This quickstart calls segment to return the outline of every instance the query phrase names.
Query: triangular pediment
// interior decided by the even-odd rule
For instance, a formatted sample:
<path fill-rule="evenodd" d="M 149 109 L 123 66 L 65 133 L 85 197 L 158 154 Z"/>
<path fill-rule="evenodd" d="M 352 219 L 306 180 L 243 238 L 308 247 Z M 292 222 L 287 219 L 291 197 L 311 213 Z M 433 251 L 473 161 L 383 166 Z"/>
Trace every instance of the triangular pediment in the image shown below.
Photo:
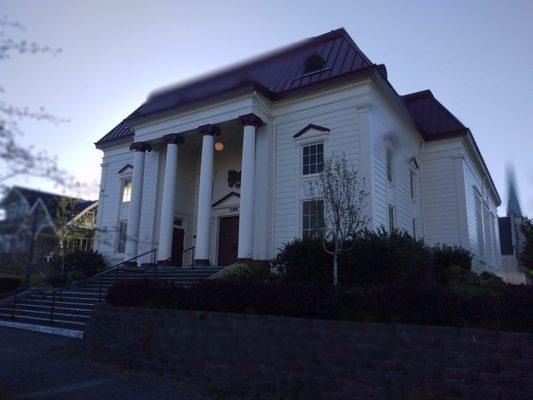
<path fill-rule="evenodd" d="M 316 134 L 320 134 L 327 133 L 331 130 L 329 128 L 318 125 L 313 124 L 309 124 L 298 132 L 292 137 L 297 138 L 298 138 L 305 134 L 305 135 Z"/>
<path fill-rule="evenodd" d="M 232 191 L 219 199 L 212 204 L 212 207 L 226 207 L 238 205 L 240 204 L 240 194 L 236 192 Z"/>
<path fill-rule="evenodd" d="M 133 166 L 131 164 L 127 164 L 123 166 L 118 172 L 120 174 L 131 172 L 133 170 Z"/>

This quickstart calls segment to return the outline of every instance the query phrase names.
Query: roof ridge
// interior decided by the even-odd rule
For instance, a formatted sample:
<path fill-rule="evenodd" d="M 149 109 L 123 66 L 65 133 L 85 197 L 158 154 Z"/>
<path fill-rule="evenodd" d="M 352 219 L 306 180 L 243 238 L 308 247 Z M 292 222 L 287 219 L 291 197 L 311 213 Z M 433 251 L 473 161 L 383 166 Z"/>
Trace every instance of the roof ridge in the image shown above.
<path fill-rule="evenodd" d="M 65 198 L 78 200 L 84 202 L 94 202 L 98 200 L 88 200 L 78 197 L 77 197 L 66 195 L 55 193 L 38 189 L 30 188 L 17 185 L 14 185 L 13 188 L 16 189 L 24 191 L 31 191 L 39 194 L 48 195 Z"/>
<path fill-rule="evenodd" d="M 342 27 L 319 35 L 305 38 L 287 45 L 278 47 L 266 52 L 262 52 L 256 55 L 211 71 L 195 77 L 192 79 L 183 81 L 174 85 L 163 87 L 155 90 L 147 96 L 147 101 L 156 96 L 168 93 L 175 89 L 182 88 L 202 82 L 208 79 L 214 79 L 228 73 L 235 73 L 235 72 L 263 62 L 283 56 L 284 54 L 303 49 L 307 47 L 339 37 L 345 37 L 362 56 L 365 60 L 371 63 L 353 41 L 345 29 Z M 133 115 L 137 109 L 142 107 L 142 104 L 132 113 Z"/>
<path fill-rule="evenodd" d="M 417 99 L 430 97 L 434 102 L 456 122 L 464 129 L 470 129 L 464 125 L 452 112 L 437 99 L 430 89 L 426 89 L 421 91 L 411 93 L 401 96 L 409 99 Z"/>

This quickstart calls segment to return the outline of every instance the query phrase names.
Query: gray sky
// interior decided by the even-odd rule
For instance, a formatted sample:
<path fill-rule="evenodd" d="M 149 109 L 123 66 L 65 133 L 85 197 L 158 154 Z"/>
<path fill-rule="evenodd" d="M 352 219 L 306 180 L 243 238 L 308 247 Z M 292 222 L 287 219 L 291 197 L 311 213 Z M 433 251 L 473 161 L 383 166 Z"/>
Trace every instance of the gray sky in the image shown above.
<path fill-rule="evenodd" d="M 41 55 L 16 57 L 0 62 L 0 82 L 5 91 L 0 98 L 11 104 L 36 108 L 43 106 L 52 113 L 70 119 L 70 123 L 57 126 L 41 123 L 23 124 L 27 133 L 24 140 L 57 155 L 61 165 L 86 182 L 99 181 L 101 152 L 95 149 L 93 143 L 142 103 L 150 92 L 156 88 L 192 77 L 305 38 L 343 26 L 373 62 L 386 64 L 391 82 L 400 94 L 430 88 L 438 99 L 472 130 L 501 196 L 506 204 L 505 166 L 510 163 L 515 166 L 522 209 L 533 216 L 533 0 L 492 1 L 311 1 L 201 1 L 100 1 L 54 1 L 0 0 L 0 13 L 25 25 L 26 31 L 12 30 L 14 37 L 36 41 L 64 49 L 60 56 Z M 52 184 L 34 179 L 18 178 L 15 183 L 56 191 Z"/>

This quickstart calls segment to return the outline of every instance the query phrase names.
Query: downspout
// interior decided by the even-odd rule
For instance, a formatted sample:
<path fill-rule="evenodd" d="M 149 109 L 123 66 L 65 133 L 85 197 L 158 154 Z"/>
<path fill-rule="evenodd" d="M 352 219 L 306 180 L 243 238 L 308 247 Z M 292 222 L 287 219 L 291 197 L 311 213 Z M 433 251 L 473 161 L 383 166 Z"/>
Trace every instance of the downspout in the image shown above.
<path fill-rule="evenodd" d="M 271 247 L 272 252 L 271 253 L 273 258 L 275 255 L 275 222 L 274 224 L 275 218 L 275 201 L 277 169 L 276 166 L 276 148 L 277 124 L 274 119 L 273 128 L 273 140 L 272 163 L 272 205 L 271 203 L 272 211 L 272 217 L 270 222 L 271 228 Z"/>

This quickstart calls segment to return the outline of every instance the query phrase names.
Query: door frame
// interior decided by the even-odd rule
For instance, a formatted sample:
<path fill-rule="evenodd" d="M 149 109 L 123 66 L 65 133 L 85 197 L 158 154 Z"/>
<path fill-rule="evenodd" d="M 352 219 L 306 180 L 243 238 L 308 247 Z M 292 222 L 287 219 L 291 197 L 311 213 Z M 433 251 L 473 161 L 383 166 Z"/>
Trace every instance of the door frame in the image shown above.
<path fill-rule="evenodd" d="M 187 245 L 188 234 L 187 227 L 187 219 L 184 215 L 180 214 L 175 214 L 174 217 L 172 227 L 173 227 L 172 234 L 173 235 L 174 233 L 174 229 L 179 229 L 183 230 L 183 248 L 184 250 L 188 248 Z M 181 219 L 182 223 L 181 226 L 178 226 L 174 223 L 176 219 Z M 182 261 L 183 265 L 185 265 L 185 262 L 183 258 Z M 174 238 L 172 235 L 172 244 L 174 240 Z"/>
<path fill-rule="evenodd" d="M 240 216 L 239 212 L 228 212 L 228 213 L 217 215 L 217 223 L 215 247 L 215 257 L 216 263 L 214 264 L 218 265 L 220 248 L 220 243 L 221 223 L 221 219 L 231 217 L 240 217 Z"/>

